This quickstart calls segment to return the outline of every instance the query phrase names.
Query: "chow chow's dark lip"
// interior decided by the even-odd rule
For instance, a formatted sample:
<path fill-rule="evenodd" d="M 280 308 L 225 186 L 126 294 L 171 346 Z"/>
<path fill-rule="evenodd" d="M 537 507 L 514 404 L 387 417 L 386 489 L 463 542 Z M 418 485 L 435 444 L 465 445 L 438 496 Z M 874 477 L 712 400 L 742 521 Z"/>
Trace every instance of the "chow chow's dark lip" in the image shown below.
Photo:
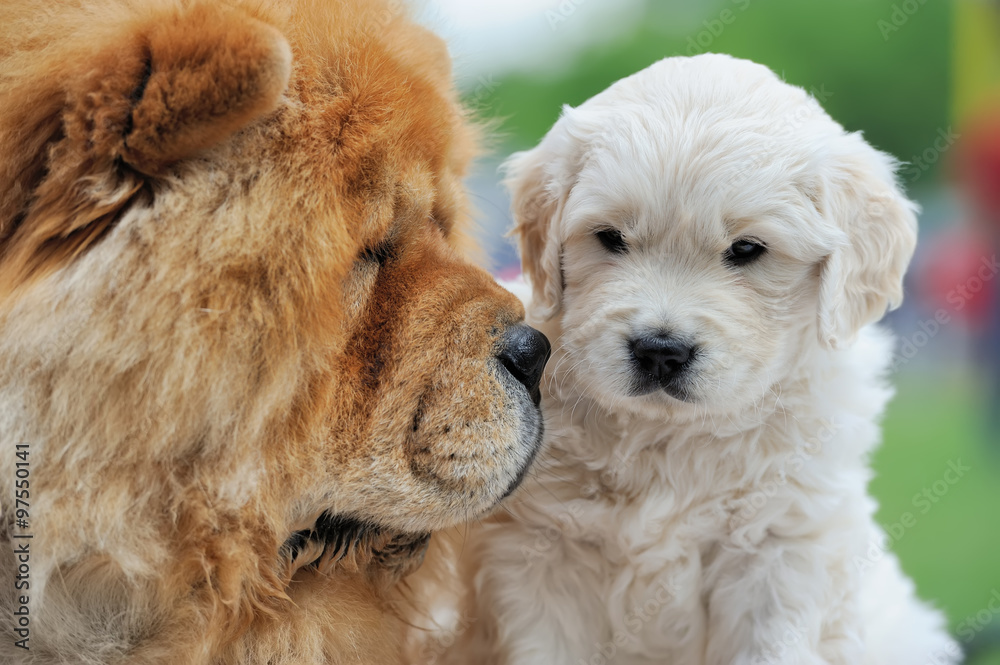
<path fill-rule="evenodd" d="M 498 504 L 510 496 L 522 483 L 527 476 L 528 471 L 530 470 L 542 447 L 544 436 L 544 426 L 540 419 L 538 432 L 531 451 L 527 460 L 519 471 L 517 475 L 497 502 Z"/>

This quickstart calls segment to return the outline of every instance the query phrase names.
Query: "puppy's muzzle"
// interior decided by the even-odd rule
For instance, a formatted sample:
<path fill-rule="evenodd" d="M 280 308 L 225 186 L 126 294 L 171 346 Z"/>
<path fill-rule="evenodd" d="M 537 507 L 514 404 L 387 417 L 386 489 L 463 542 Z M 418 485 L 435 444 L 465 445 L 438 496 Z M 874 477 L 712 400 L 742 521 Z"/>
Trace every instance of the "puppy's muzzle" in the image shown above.
<path fill-rule="evenodd" d="M 540 403 L 540 394 L 539 387 L 543 371 L 551 352 L 550 343 L 542 333 L 526 325 L 520 324 L 509 327 L 504 333 L 501 340 L 501 348 L 496 357 L 513 377 L 526 387 L 536 406 Z"/>
<path fill-rule="evenodd" d="M 657 333 L 633 338 L 627 341 L 633 364 L 639 377 L 637 392 L 644 393 L 660 388 L 678 397 L 682 390 L 684 378 L 697 352 L 696 346 L 670 333 Z"/>

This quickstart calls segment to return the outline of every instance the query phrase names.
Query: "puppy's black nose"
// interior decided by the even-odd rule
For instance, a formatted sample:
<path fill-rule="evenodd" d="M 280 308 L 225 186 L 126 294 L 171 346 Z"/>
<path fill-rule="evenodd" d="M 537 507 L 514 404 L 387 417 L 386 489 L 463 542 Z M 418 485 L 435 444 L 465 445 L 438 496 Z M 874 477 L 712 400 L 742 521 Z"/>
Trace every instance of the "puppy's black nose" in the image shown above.
<path fill-rule="evenodd" d="M 506 369 L 520 382 L 526 387 L 537 405 L 540 400 L 539 386 L 544 368 L 551 351 L 550 343 L 542 333 L 526 325 L 520 324 L 509 327 L 504 333 L 501 340 L 502 347 L 497 357 Z"/>
<path fill-rule="evenodd" d="M 632 339 L 629 343 L 632 355 L 642 369 L 650 374 L 656 379 L 661 381 L 683 369 L 692 357 L 694 350 L 693 346 L 683 342 L 671 335 L 665 334 L 659 334 Z"/>

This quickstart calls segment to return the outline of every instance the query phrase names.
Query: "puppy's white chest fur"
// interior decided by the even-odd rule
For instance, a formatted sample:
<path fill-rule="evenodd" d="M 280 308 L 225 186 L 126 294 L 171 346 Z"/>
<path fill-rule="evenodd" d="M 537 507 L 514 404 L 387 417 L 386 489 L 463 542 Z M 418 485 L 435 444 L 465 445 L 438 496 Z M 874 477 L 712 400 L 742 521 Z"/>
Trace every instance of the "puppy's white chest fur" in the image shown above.
<path fill-rule="evenodd" d="M 668 438 L 650 445 L 645 431 L 639 433 L 627 425 L 609 438 L 607 428 L 589 428 L 585 425 L 570 429 L 580 435 L 574 453 L 560 447 L 559 427 L 554 427 L 552 465 L 546 465 L 521 496 L 523 501 L 511 509 L 536 536 L 524 555 L 531 564 L 550 568 L 550 574 L 559 575 L 560 561 L 576 560 L 591 548 L 589 578 L 577 581 L 579 607 L 595 616 L 569 620 L 588 627 L 587 634 L 573 637 L 573 657 L 587 662 L 597 653 L 597 662 L 637 663 L 660 662 L 665 658 L 682 662 L 697 662 L 703 650 L 706 616 L 702 600 L 705 571 L 730 528 L 734 490 L 740 475 L 736 469 L 715 469 L 711 483 L 698 488 L 674 481 L 698 472 L 698 454 L 678 455 Z M 667 458 L 683 456 L 685 469 L 664 464 Z"/>
<path fill-rule="evenodd" d="M 530 537 L 523 553 L 526 562 L 552 579 L 571 576 L 559 570 L 569 561 L 576 562 L 586 555 L 589 562 L 588 578 L 564 581 L 577 589 L 578 608 L 595 616 L 569 618 L 566 624 L 588 626 L 587 633 L 572 637 L 573 657 L 588 662 L 594 654 L 617 663 L 703 662 L 710 594 L 726 559 L 754 552 L 766 536 L 775 502 L 788 506 L 783 489 L 799 482 L 794 476 L 821 451 L 786 441 L 787 433 L 766 422 L 751 425 L 749 432 L 715 435 L 710 422 L 671 427 L 661 422 L 603 414 L 591 405 L 576 404 L 567 409 L 556 401 L 549 409 L 550 451 L 546 463 L 511 508 Z M 769 448 L 784 451 L 771 457 Z M 718 428 L 734 429 L 734 422 Z"/>

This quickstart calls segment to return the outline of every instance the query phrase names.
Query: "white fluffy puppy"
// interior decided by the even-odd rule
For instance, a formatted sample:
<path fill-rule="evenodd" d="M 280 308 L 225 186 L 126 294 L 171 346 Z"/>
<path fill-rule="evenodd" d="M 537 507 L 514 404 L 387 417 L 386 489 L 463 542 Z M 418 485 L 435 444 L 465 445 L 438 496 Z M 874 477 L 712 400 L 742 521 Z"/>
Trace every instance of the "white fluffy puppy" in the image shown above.
<path fill-rule="evenodd" d="M 507 169 L 524 266 L 533 286 L 530 314 L 554 342 L 544 390 L 548 448 L 536 471 L 498 520 L 475 527 L 466 548 L 475 595 L 463 636 L 446 659 L 459 663 L 635 665 L 870 664 L 940 665 L 960 657 L 937 612 L 919 601 L 873 518 L 867 458 L 879 439 L 878 420 L 891 393 L 884 378 L 892 339 L 871 324 L 901 300 L 903 275 L 916 243 L 915 205 L 903 196 L 894 178 L 895 161 L 832 120 L 806 92 L 783 82 L 765 67 L 718 54 L 662 60 L 564 113 L 537 148 L 512 156 Z"/>

